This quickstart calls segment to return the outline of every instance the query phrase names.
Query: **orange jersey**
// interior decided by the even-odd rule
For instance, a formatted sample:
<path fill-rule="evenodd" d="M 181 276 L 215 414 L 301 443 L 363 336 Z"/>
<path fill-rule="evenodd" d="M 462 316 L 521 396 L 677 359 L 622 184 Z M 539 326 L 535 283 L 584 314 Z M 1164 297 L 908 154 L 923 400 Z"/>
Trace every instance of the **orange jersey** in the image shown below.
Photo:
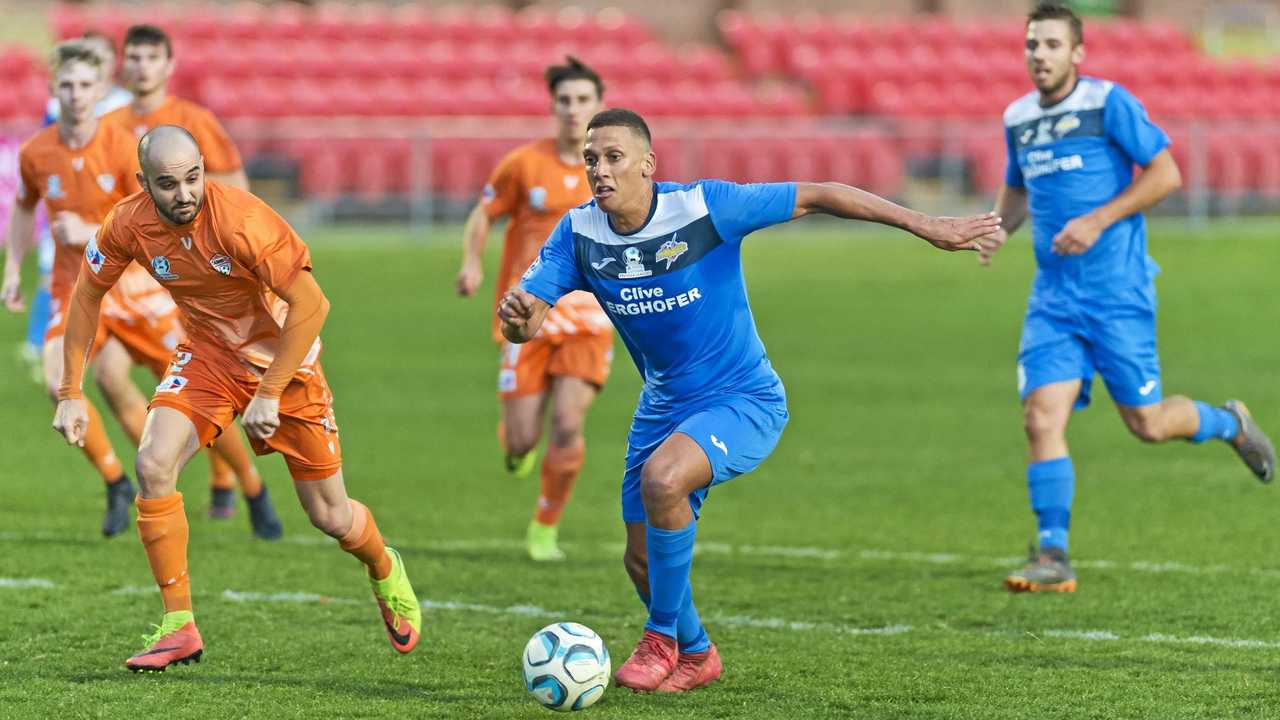
<path fill-rule="evenodd" d="M 482 196 L 482 208 L 491 221 L 503 216 L 510 216 L 495 293 L 495 306 L 505 292 L 518 283 L 561 218 L 570 210 L 590 200 L 591 194 L 583 166 L 566 164 L 561 159 L 554 139 L 544 139 L 521 146 L 507 154 L 493 172 Z M 609 320 L 593 296 L 583 291 L 565 296 L 549 313 L 540 333 L 555 334 L 597 333 L 609 328 Z M 495 315 L 494 335 L 496 340 L 503 341 Z"/>
<path fill-rule="evenodd" d="M 192 102 L 170 95 L 153 111 L 144 115 L 137 115 L 129 104 L 103 116 L 103 120 L 128 130 L 140 139 L 145 133 L 160 125 L 175 125 L 186 129 L 196 140 L 204 158 L 206 171 L 212 173 L 228 173 L 242 169 L 242 160 L 235 145 L 222 126 L 210 111 Z"/>
<path fill-rule="evenodd" d="M 288 224 L 265 203 L 250 193 L 212 181 L 206 181 L 204 204 L 191 224 L 176 227 L 162 220 L 150 196 L 140 192 L 122 201 L 107 218 L 94 241 L 86 250 L 82 276 L 100 287 L 115 284 L 132 260 L 148 269 L 177 303 L 190 344 L 228 368 L 266 370 L 274 359 L 288 307 L 272 290 L 289 288 L 300 271 L 311 270 L 309 249 Z M 304 380 L 312 376 L 321 348 L 317 338 L 294 377 Z"/>
<path fill-rule="evenodd" d="M 17 196 L 18 204 L 27 209 L 32 209 L 43 199 L 50 218 L 63 211 L 73 212 L 88 224 L 100 224 L 118 201 L 139 190 L 137 179 L 137 138 L 113 125 L 100 122 L 91 141 L 83 148 L 71 149 L 60 139 L 57 125 L 47 127 L 23 144 L 19 152 L 20 181 Z M 55 298 L 69 298 L 79 270 L 81 249 L 60 244 L 56 246 L 50 291 Z"/>

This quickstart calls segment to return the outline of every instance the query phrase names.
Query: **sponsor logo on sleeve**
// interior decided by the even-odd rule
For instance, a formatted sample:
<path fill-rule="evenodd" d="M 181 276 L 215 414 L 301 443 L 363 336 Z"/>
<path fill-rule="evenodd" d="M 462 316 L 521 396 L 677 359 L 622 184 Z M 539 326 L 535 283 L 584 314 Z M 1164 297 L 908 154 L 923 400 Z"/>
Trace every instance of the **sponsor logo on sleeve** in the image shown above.
<path fill-rule="evenodd" d="M 98 185 L 104 193 L 110 193 L 115 187 L 116 180 L 114 176 L 109 174 L 99 174 L 96 179 Z"/>
<path fill-rule="evenodd" d="M 100 251 L 96 242 L 96 238 L 92 238 L 86 245 L 85 256 L 90 269 L 95 274 L 99 273 L 105 261 L 105 257 Z"/>

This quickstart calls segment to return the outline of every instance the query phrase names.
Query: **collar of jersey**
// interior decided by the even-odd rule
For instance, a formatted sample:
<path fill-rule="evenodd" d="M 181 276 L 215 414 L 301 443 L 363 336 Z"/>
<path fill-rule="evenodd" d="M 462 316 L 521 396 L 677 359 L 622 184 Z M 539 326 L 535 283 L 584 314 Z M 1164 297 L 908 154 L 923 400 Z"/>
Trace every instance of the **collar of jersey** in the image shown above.
<path fill-rule="evenodd" d="M 620 237 L 626 237 L 633 236 L 645 229 L 655 216 L 658 203 L 659 193 L 657 183 L 653 182 L 651 185 L 653 195 L 649 211 L 644 223 L 633 231 L 626 233 L 620 233 L 613 226 L 611 217 L 606 213 L 606 220 L 610 231 Z"/>
<path fill-rule="evenodd" d="M 1079 90 L 1083 83 L 1084 76 L 1078 74 L 1075 83 L 1070 92 L 1061 99 L 1049 106 L 1039 105 L 1040 109 L 1046 112 L 1065 103 Z"/>

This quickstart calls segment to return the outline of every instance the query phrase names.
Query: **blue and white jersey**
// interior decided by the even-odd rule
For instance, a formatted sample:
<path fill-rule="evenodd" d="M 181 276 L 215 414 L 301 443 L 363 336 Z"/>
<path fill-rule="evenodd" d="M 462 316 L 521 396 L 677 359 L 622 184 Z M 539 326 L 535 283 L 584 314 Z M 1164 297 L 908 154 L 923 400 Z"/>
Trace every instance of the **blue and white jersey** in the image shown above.
<path fill-rule="evenodd" d="M 1051 107 L 1041 107 L 1038 92 L 1029 93 L 1010 104 L 1004 114 L 1008 158 L 1006 185 L 1027 190 L 1038 270 L 1034 291 L 1075 296 L 1100 294 L 1147 284 L 1158 270 L 1147 254 L 1145 219 L 1138 213 L 1108 227 L 1089 251 L 1076 257 L 1051 253 L 1052 238 L 1071 220 L 1104 205 L 1126 189 L 1133 179 L 1133 165 L 1146 166 L 1171 143 L 1167 134 L 1151 121 L 1145 109 L 1131 93 L 1113 82 L 1082 76 L 1074 90 L 1064 99 Z"/>
<path fill-rule="evenodd" d="M 749 307 L 740 254 L 742 237 L 758 229 L 790 220 L 795 207 L 796 189 L 793 183 L 740 185 L 716 180 L 704 180 L 688 185 L 657 183 L 649 218 L 640 230 L 624 235 L 614 231 L 606 214 L 592 201 L 569 212 L 560 222 L 521 281 L 522 289 L 551 304 L 574 289 L 593 292 L 619 332 L 645 382 L 641 405 L 653 410 L 672 408 L 696 399 L 723 392 L 752 393 L 780 387 L 780 381 L 769 362 Z"/>

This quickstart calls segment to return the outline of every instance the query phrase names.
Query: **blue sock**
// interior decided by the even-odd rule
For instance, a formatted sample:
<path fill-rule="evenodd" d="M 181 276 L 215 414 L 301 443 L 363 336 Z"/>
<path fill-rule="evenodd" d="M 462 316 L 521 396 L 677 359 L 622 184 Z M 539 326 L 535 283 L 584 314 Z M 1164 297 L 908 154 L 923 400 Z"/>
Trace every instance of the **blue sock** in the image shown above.
<path fill-rule="evenodd" d="M 42 347 L 50 313 L 51 294 L 49 288 L 39 288 L 32 299 L 28 317 L 27 342 L 33 347 L 37 349 Z"/>
<path fill-rule="evenodd" d="M 1225 409 L 1211 406 L 1203 402 L 1194 401 L 1199 417 L 1199 425 L 1197 431 L 1188 439 L 1192 442 L 1199 443 L 1215 438 L 1227 441 L 1234 440 L 1240 431 L 1239 422 L 1234 414 Z"/>
<path fill-rule="evenodd" d="M 711 644 L 692 599 L 691 583 L 677 619 L 676 636 L 680 653 L 695 653 L 707 650 Z M 647 610 L 650 606 L 650 600 L 647 595 L 641 593 L 637 589 L 637 594 Z"/>
<path fill-rule="evenodd" d="M 691 521 L 686 527 L 678 530 L 668 530 L 646 525 L 646 535 L 650 592 L 649 617 L 646 628 L 673 638 L 677 637 L 678 620 L 689 586 L 689 580 L 696 530 L 696 521 Z"/>
<path fill-rule="evenodd" d="M 1027 479 L 1031 506 L 1038 519 L 1038 536 L 1040 548 L 1055 547 L 1066 551 L 1068 546 L 1068 534 L 1075 479 L 1072 460 L 1069 456 L 1028 464 Z"/>

